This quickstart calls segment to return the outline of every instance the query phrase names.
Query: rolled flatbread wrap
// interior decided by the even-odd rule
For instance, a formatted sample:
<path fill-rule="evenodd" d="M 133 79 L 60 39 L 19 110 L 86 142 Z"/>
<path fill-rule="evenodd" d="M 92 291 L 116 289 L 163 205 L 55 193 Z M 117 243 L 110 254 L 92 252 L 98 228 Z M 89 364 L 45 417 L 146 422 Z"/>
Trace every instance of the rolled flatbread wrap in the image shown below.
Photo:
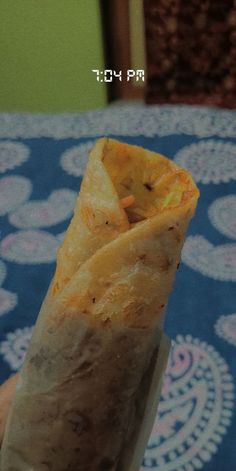
<path fill-rule="evenodd" d="M 6 381 L 0 386 L 0 448 L 3 437 L 6 423 L 13 395 L 15 390 L 16 382 L 18 377 L 18 373 L 13 375 Z"/>
<path fill-rule="evenodd" d="M 74 215 L 58 253 L 56 271 L 38 317 L 17 385 L 8 419 L 1 452 L 1 471 L 101 471 L 119 469 L 122 454 L 134 431 L 143 382 L 153 356 L 158 350 L 158 331 L 162 326 L 164 312 L 180 260 L 181 250 L 189 222 L 194 213 L 199 193 L 190 174 L 168 159 L 156 153 L 110 139 L 103 138 L 97 141 L 89 156 L 87 167 L 75 208 Z"/>

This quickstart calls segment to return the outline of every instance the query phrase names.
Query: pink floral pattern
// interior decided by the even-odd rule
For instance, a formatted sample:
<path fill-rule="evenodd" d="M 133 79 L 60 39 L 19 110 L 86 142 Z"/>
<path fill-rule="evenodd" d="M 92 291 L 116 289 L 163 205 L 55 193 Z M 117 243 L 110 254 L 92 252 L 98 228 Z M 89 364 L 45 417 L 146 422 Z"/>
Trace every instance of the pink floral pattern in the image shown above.
<path fill-rule="evenodd" d="M 234 314 L 220 316 L 215 325 L 215 331 L 217 335 L 236 347 L 236 313 L 232 313 Z"/>
<path fill-rule="evenodd" d="M 227 244 L 216 246 L 207 241 L 204 236 L 197 235 L 195 236 L 189 236 L 185 242 L 182 254 L 182 260 L 186 265 L 204 275 L 217 280 L 226 281 L 236 281 L 236 244 Z"/>
<path fill-rule="evenodd" d="M 184 147 L 176 154 L 175 159 L 178 164 L 188 169 L 193 175 L 196 181 L 204 184 L 213 183 L 228 182 L 236 179 L 236 168 L 235 164 L 236 156 L 236 145 L 231 143 L 213 139 L 203 140 Z"/>
<path fill-rule="evenodd" d="M 8 291 L 3 288 L 0 288 L 0 316 L 7 313 L 12 310 L 16 307 L 18 298 L 16 294 Z"/>
<path fill-rule="evenodd" d="M 65 171 L 71 175 L 78 177 L 83 176 L 87 162 L 89 152 L 92 148 L 94 141 L 89 141 L 80 145 L 74 146 L 66 150 L 61 156 L 61 166 Z"/>
<path fill-rule="evenodd" d="M 15 262 L 21 264 L 26 264 L 49 263 L 54 261 L 59 243 L 57 237 L 45 231 L 34 230 L 30 230 L 26 231 L 20 231 L 10 234 L 3 239 L 0 244 L 0 255 L 6 260 Z"/>
<path fill-rule="evenodd" d="M 189 335 L 185 337 L 178 336 L 172 350 L 167 369 L 157 416 L 149 443 L 144 458 L 142 470 L 152 469 L 159 471 L 185 471 L 203 468 L 204 464 L 211 460 L 212 455 L 216 453 L 221 442 L 230 424 L 234 408 L 234 393 L 233 380 L 225 361 L 212 346 Z"/>
<path fill-rule="evenodd" d="M 0 173 L 4 173 L 5 171 L 13 169 L 18 166 L 24 163 L 29 158 L 30 152 L 29 148 L 21 142 L 5 140 L 1 140 L 0 143 Z"/>
<path fill-rule="evenodd" d="M 213 226 L 223 234 L 232 239 L 236 239 L 236 195 L 232 194 L 217 199 L 212 203 L 208 210 L 208 215 L 211 222 Z"/>
<path fill-rule="evenodd" d="M 23 328 L 18 328 L 12 332 L 7 334 L 5 340 L 2 341 L 0 345 L 0 352 L 5 360 L 10 366 L 13 371 L 17 371 L 22 365 L 24 358 L 26 352 L 32 335 L 33 327 L 25 327 Z"/>
<path fill-rule="evenodd" d="M 7 275 L 7 269 L 5 264 L 0 260 L 0 316 L 1 316 L 9 312 L 15 308 L 17 304 L 18 298 L 17 294 L 16 294 L 5 289 L 1 287 L 5 280 Z"/>
<path fill-rule="evenodd" d="M 17 176 L 13 175 L 14 176 L 7 176 L 0 179 L 0 216 L 2 216 L 12 211 L 13 211 L 26 201 L 29 198 L 32 191 L 32 186 L 30 180 L 26 178 L 21 176 Z"/>
<path fill-rule="evenodd" d="M 14 227 L 27 229 L 29 228 L 48 227 L 54 225 L 72 216 L 74 206 L 77 194 L 74 191 L 67 189 L 54 190 L 46 201 L 31 201 L 26 203 L 21 206 L 9 216 L 9 221 Z"/>

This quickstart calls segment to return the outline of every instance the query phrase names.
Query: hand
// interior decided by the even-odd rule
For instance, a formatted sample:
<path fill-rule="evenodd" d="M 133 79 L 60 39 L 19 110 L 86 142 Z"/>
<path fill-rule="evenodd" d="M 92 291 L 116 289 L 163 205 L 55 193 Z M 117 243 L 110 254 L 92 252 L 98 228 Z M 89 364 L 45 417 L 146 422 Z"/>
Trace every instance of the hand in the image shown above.
<path fill-rule="evenodd" d="M 2 442 L 2 441 L 6 424 L 7 418 L 12 400 L 15 389 L 16 384 L 19 374 L 20 373 L 17 373 L 13 375 L 6 381 L 0 386 L 0 447 Z"/>

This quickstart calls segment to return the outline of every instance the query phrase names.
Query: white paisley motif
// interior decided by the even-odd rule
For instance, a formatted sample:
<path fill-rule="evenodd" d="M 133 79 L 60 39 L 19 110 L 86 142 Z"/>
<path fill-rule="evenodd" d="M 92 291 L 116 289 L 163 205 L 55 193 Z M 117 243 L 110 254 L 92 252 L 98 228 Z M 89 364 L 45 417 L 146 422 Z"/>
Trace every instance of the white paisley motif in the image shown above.
<path fill-rule="evenodd" d="M 88 155 L 95 141 L 90 141 L 72 147 L 63 152 L 61 156 L 60 162 L 63 169 L 69 174 L 78 177 L 83 176 L 87 163 L 88 159 Z"/>
<path fill-rule="evenodd" d="M 18 298 L 16 294 L 5 289 L 1 287 L 6 277 L 7 269 L 6 270 L 6 266 L 0 259 L 0 316 L 7 313 L 16 307 Z"/>
<path fill-rule="evenodd" d="M 145 454 L 142 470 L 152 469 L 158 471 L 188 471 L 203 468 L 204 464 L 211 460 L 212 455 L 216 453 L 224 435 L 229 427 L 234 408 L 234 393 L 233 380 L 225 361 L 214 348 L 206 343 L 187 335 L 186 337 L 178 336 L 172 350 L 164 381 L 161 400 L 159 404 L 157 418 Z"/>
<path fill-rule="evenodd" d="M 59 243 L 59 241 L 56 236 L 45 231 L 35 230 L 29 230 L 27 231 L 17 231 L 6 236 L 0 243 L 0 255 L 6 260 L 15 262 L 21 264 L 26 264 L 49 263 L 55 261 L 56 253 Z"/>
<path fill-rule="evenodd" d="M 0 217 L 6 214 L 9 212 L 14 210 L 28 199 L 30 195 L 32 190 L 32 186 L 30 180 L 22 176 L 18 176 L 12 175 L 14 176 L 7 176 L 0 179 Z"/>
<path fill-rule="evenodd" d="M 233 313 L 233 314 L 221 316 L 217 321 L 215 325 L 215 330 L 218 335 L 233 345 L 236 346 L 236 313 Z"/>
<path fill-rule="evenodd" d="M 12 310 L 16 307 L 18 298 L 16 294 L 7 290 L 0 288 L 0 316 L 7 313 Z"/>
<path fill-rule="evenodd" d="M 175 159 L 177 163 L 190 171 L 193 175 L 196 181 L 204 184 L 226 182 L 236 179 L 236 145 L 231 143 L 213 139 L 205 140 L 184 147 L 176 154 Z"/>
<path fill-rule="evenodd" d="M 52 192 L 47 201 L 31 201 L 21 206 L 8 217 L 11 224 L 18 228 L 23 228 L 27 229 L 29 228 L 46 227 L 57 224 L 65 219 L 69 218 L 72 214 L 76 198 L 76 192 L 68 189 L 61 189 Z"/>
<path fill-rule="evenodd" d="M 103 110 L 90 111 L 85 113 L 73 113 L 55 114 L 1 113 L 0 118 L 0 137 L 7 138 L 23 138 L 52 137 L 57 139 L 90 137 L 115 135 L 113 136 L 165 136 L 173 134 L 184 134 L 196 136 L 201 138 L 213 136 L 224 137 L 230 137 L 234 138 L 236 134 L 236 126 L 235 113 L 232 111 L 218 110 L 197 106 L 176 106 L 172 105 L 160 106 L 128 106 L 118 107 L 109 107 Z"/>
<path fill-rule="evenodd" d="M 6 340 L 2 341 L 0 345 L 0 351 L 5 361 L 7 361 L 10 366 L 12 370 L 16 371 L 22 366 L 24 358 L 26 352 L 32 335 L 33 327 L 25 327 L 23 328 L 19 328 L 14 331 L 7 334 L 6 336 Z"/>
<path fill-rule="evenodd" d="M 182 253 L 182 261 L 188 266 L 204 275 L 212 278 L 216 280 L 227 281 L 236 281 L 236 244 L 227 244 L 215 246 L 206 240 L 204 236 L 197 235 L 195 236 L 189 236 L 185 242 Z"/>
<path fill-rule="evenodd" d="M 231 195 L 225 196 L 217 199 L 212 203 L 208 210 L 208 215 L 211 222 L 213 226 L 217 229 L 223 234 L 232 239 L 236 239 L 236 195 Z M 235 164 L 236 167 L 236 161 Z"/>
<path fill-rule="evenodd" d="M 30 152 L 29 147 L 24 144 L 20 142 L 8 141 L 0 141 L 0 173 L 4 173 L 5 171 L 10 170 L 20 165 L 24 162 L 29 158 Z"/>

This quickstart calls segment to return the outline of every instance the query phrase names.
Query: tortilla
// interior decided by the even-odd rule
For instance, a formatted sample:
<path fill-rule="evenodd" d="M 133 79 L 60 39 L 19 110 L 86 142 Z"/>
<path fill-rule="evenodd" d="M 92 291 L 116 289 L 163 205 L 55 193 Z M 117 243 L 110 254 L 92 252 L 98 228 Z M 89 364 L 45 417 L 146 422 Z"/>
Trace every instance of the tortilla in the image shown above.
<path fill-rule="evenodd" d="M 140 398 L 140 389 L 154 353 L 159 347 L 157 330 L 161 329 L 166 305 L 180 261 L 181 251 L 189 222 L 194 213 L 199 193 L 190 174 L 162 155 L 106 138 L 97 141 L 89 157 L 86 173 L 82 183 L 73 218 L 58 253 L 56 271 L 41 309 L 19 379 L 8 419 L 1 452 L 1 471 L 8 471 L 71 471 L 102 471 L 119 468 L 123 452 L 133 435 Z"/>
<path fill-rule="evenodd" d="M 14 374 L 6 381 L 0 386 L 0 447 L 3 438 L 6 422 L 12 399 L 18 377 L 18 374 Z"/>

